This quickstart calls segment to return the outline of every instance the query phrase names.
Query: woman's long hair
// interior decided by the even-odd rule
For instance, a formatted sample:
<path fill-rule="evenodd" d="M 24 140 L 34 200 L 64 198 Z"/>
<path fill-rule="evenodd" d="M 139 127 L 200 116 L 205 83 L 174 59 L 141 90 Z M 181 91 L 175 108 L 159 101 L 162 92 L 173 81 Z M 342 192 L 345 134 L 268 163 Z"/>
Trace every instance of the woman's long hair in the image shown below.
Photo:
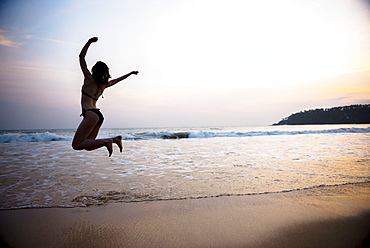
<path fill-rule="evenodd" d="M 95 81 L 98 85 L 100 88 L 100 85 L 107 84 L 109 79 L 111 76 L 109 73 L 109 69 L 107 65 L 103 62 L 102 61 L 98 61 L 92 68 L 92 75 Z"/>

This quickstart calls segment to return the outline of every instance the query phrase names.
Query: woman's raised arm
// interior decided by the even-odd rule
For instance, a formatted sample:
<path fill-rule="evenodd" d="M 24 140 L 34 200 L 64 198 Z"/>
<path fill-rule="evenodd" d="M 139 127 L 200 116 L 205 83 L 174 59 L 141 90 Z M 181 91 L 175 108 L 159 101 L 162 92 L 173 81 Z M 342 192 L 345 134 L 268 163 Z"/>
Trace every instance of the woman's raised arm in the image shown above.
<path fill-rule="evenodd" d="M 133 71 L 129 73 L 118 78 L 110 80 L 107 85 L 107 87 L 110 87 L 121 81 L 125 79 L 131 75 L 133 74 L 137 75 L 138 73 L 138 71 Z"/>
<path fill-rule="evenodd" d="M 87 67 L 87 62 L 86 64 L 85 58 L 87 51 L 91 43 L 97 42 L 98 40 L 97 36 L 89 39 L 82 49 L 79 55 L 79 60 L 81 69 L 85 77 L 90 76 L 91 76 L 91 74 Z"/>

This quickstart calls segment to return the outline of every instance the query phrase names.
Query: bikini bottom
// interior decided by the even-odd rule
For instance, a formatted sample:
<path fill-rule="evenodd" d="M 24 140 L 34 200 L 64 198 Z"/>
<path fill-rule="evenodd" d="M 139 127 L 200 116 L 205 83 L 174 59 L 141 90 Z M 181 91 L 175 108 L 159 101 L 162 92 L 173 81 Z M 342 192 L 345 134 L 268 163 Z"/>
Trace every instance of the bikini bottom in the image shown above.
<path fill-rule="evenodd" d="M 97 124 L 99 124 L 103 123 L 104 119 L 103 115 L 100 110 L 101 109 L 94 108 L 90 108 L 92 109 L 83 110 L 82 114 L 79 116 L 83 116 L 85 119 L 86 117 L 85 113 L 88 111 L 91 111 L 94 112 L 97 116 L 98 114 L 99 120 Z"/>

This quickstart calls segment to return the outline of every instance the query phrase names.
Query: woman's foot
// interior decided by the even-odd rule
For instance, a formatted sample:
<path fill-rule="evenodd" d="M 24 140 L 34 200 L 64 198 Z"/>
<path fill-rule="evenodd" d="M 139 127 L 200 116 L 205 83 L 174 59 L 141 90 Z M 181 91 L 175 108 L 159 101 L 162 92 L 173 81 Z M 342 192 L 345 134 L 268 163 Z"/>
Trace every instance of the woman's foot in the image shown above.
<path fill-rule="evenodd" d="M 118 136 L 116 137 L 115 137 L 111 140 L 113 140 L 113 143 L 117 144 L 120 150 L 121 153 L 123 150 L 122 140 L 122 136 Z"/>
<path fill-rule="evenodd" d="M 106 143 L 105 147 L 106 146 L 109 153 L 109 156 L 110 158 L 113 152 L 112 143 L 113 145 L 113 139 L 106 139 Z"/>

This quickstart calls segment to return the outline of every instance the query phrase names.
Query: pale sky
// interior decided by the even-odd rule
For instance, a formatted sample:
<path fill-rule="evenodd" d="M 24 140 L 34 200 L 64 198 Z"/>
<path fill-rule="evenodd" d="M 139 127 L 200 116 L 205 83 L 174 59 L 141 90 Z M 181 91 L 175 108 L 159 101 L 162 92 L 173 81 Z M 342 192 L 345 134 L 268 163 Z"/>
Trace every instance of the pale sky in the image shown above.
<path fill-rule="evenodd" d="M 104 128 L 151 127 L 222 126 L 270 125 L 295 112 L 308 109 L 370 103 L 370 3 L 364 0 L 204 0 L 67 0 L 38 0 L 16 1 L 9 0 L 0 2 L 0 129 L 55 128 L 76 128 L 81 120 L 80 94 L 83 78 L 78 62 L 78 54 L 88 39 L 96 35 L 100 41 L 91 45 L 86 58 L 89 69 L 99 60 L 107 62 L 113 79 L 134 70 L 139 70 L 138 76 L 132 76 L 107 90 L 97 104 L 105 116 Z"/>

